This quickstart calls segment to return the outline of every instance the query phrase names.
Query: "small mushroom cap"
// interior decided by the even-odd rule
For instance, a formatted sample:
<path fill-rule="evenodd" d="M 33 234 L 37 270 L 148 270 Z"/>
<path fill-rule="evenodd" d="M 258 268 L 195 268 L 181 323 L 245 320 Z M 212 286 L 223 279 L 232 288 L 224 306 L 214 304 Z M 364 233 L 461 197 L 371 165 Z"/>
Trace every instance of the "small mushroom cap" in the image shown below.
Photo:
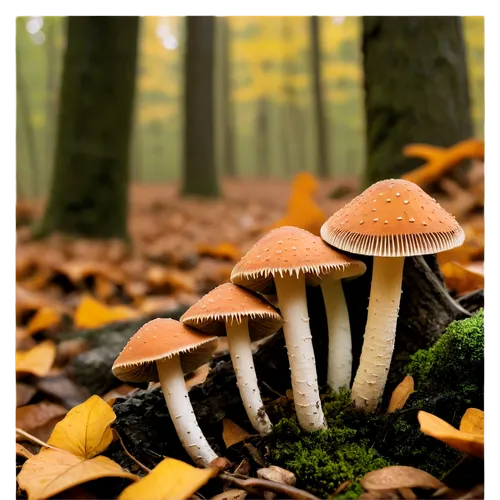
<path fill-rule="evenodd" d="M 318 285 L 323 277 L 328 275 L 339 279 L 362 275 L 366 270 L 365 264 L 349 257 L 333 249 L 320 238 L 307 231 L 300 228 L 289 226 L 283 226 L 269 232 L 258 241 L 234 267 L 231 276 L 231 282 L 261 293 L 274 293 L 274 276 L 287 274 L 291 275 L 305 273 L 307 284 Z"/>
<path fill-rule="evenodd" d="M 464 232 L 453 216 L 445 210 L 416 184 L 400 179 L 378 181 L 330 217 L 321 228 L 321 236 L 328 243 L 342 250 L 362 255 L 389 257 L 404 257 L 441 252 L 461 245 L 464 240 Z"/>
<path fill-rule="evenodd" d="M 225 283 L 215 288 L 203 297 L 182 315 L 180 321 L 211 335 L 226 336 L 226 322 L 240 322 L 242 318 L 248 318 L 248 328 L 251 341 L 256 341 L 273 334 L 279 330 L 283 323 L 281 316 L 270 304 L 245 289 L 231 283 Z"/>
<path fill-rule="evenodd" d="M 113 364 L 112 371 L 115 376 L 125 382 L 141 382 L 158 381 L 159 377 L 156 365 L 156 361 L 166 360 L 179 354 L 182 368 L 185 373 L 192 371 L 209 361 L 218 344 L 218 338 L 206 335 L 178 321 L 171 319 L 157 318 L 143 325 L 131 338 Z"/>

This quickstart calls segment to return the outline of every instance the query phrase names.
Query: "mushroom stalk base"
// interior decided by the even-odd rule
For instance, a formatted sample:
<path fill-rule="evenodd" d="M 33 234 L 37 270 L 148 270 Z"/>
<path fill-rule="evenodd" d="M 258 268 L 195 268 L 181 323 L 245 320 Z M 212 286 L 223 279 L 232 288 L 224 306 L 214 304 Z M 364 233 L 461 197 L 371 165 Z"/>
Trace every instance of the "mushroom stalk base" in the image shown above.
<path fill-rule="evenodd" d="M 212 461 L 218 456 L 209 445 L 198 424 L 188 394 L 181 365 L 179 356 L 177 355 L 169 359 L 156 362 L 162 389 L 166 402 L 167 407 L 179 438 L 184 448 L 196 464 L 205 467 Z"/>
<path fill-rule="evenodd" d="M 394 346 L 401 293 L 404 257 L 374 257 L 373 264 L 373 271 L 367 319 L 360 362 L 353 384 L 351 396 L 357 407 L 370 412 L 375 410 L 384 390 L 391 362 Z"/>
<path fill-rule="evenodd" d="M 337 391 L 342 388 L 348 389 L 350 385 L 352 370 L 352 350 L 351 331 L 347 306 L 342 286 L 341 280 L 326 277 L 322 282 L 321 287 L 326 311 L 329 335 L 327 383 L 333 390 Z"/>
<path fill-rule="evenodd" d="M 293 275 L 286 274 L 274 276 L 279 306 L 284 322 L 283 328 L 291 373 L 291 378 L 295 409 L 300 427 L 309 432 L 327 428 L 320 400 L 315 359 L 310 328 L 306 297 L 305 278 L 303 274 Z"/>
<path fill-rule="evenodd" d="M 238 388 L 247 414 L 253 427 L 262 435 L 268 434 L 272 430 L 272 425 L 266 412 L 261 398 L 255 371 L 248 328 L 248 318 L 243 318 L 240 323 L 226 321 L 226 328 L 229 350 L 237 381 Z"/>

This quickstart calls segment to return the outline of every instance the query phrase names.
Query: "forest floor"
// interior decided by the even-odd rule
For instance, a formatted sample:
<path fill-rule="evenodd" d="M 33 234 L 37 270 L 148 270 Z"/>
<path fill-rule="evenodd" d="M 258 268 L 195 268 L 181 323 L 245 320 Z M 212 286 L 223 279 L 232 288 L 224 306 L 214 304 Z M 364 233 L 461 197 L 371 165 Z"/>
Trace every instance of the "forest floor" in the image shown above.
<path fill-rule="evenodd" d="M 30 227 L 41 215 L 44 203 L 21 201 L 17 207 L 16 291 L 16 426 L 32 437 L 17 435 L 17 440 L 24 448 L 18 448 L 18 465 L 39 449 L 32 438 L 47 442 L 57 423 L 62 421 L 72 408 L 87 401 L 92 393 L 76 382 L 67 368 L 73 359 L 90 348 L 86 339 L 61 340 L 60 333 L 99 328 L 118 321 L 134 319 L 194 304 L 200 297 L 218 285 L 228 281 L 233 266 L 268 229 L 282 225 L 300 226 L 316 234 L 325 220 L 361 191 L 356 179 L 318 181 L 308 174 L 299 174 L 293 182 L 273 180 L 224 180 L 222 198 L 205 200 L 178 197 L 178 185 L 132 186 L 130 196 L 129 229 L 132 243 L 92 241 L 55 235 L 43 241 L 32 240 Z M 458 296 L 483 287 L 484 217 L 481 213 L 464 214 L 467 238 L 463 253 L 452 253 L 440 262 L 451 292 Z M 115 398 L 134 391 L 134 387 L 124 384 L 101 396 L 112 405 Z M 203 382 L 207 374 L 206 366 L 189 382 L 190 386 Z M 83 481 L 76 478 L 67 484 L 72 487 Z M 219 352 L 226 351 L 227 345 L 221 341 Z M 38 491 L 31 498 L 47 498 Z M 80 498 L 99 498 L 90 496 L 74 496 Z"/>

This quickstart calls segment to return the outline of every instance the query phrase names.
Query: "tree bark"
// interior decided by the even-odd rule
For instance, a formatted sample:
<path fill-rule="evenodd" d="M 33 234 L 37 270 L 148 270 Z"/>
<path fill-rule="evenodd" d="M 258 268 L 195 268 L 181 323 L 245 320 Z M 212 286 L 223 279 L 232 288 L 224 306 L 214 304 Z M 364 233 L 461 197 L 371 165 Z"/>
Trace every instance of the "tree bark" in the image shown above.
<path fill-rule="evenodd" d="M 321 55 L 320 18 L 317 16 L 311 16 L 310 21 L 311 45 L 312 72 L 313 82 L 313 93 L 316 121 L 317 160 L 317 169 L 319 178 L 326 178 L 329 174 L 329 156 L 328 129 L 327 116 L 326 118 L 321 78 Z"/>
<path fill-rule="evenodd" d="M 365 175 L 365 185 L 369 185 L 379 180 L 393 177 L 397 178 L 421 164 L 422 160 L 402 157 L 402 148 L 409 143 L 428 143 L 436 146 L 447 147 L 472 136 L 472 128 L 465 48 L 461 18 L 450 16 L 404 16 L 363 17 L 363 36 L 362 40 L 365 96 L 365 112 L 367 136 L 367 167 Z"/>
<path fill-rule="evenodd" d="M 92 238 L 126 238 L 130 142 L 136 73 L 137 41 L 139 17 L 99 17 L 69 16 L 67 20 L 67 46 L 65 54 L 59 105 L 57 139 L 53 177 L 48 205 L 39 231 L 41 235 L 57 232 Z"/>
<path fill-rule="evenodd" d="M 215 137 L 214 130 L 215 126 L 214 107 L 214 60 L 215 20 L 214 16 L 188 16 L 186 20 L 187 30 L 187 37 L 185 58 L 184 129 L 184 155 L 182 196 L 218 197 L 220 193 L 215 158 Z"/>

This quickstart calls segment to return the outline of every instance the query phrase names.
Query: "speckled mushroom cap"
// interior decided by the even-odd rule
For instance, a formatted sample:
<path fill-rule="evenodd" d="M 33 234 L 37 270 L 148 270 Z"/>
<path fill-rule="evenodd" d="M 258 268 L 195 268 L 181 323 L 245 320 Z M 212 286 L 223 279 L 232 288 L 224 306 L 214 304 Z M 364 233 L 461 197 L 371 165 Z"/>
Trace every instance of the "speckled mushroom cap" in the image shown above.
<path fill-rule="evenodd" d="M 349 257 L 333 249 L 320 238 L 305 230 L 290 226 L 284 226 L 271 231 L 261 238 L 243 257 L 233 269 L 231 276 L 231 282 L 261 293 L 273 293 L 275 289 L 273 276 L 288 274 L 290 275 L 304 273 L 306 278 L 306 282 L 313 285 L 318 285 L 323 277 L 328 275 L 339 279 L 362 275 L 366 270 L 365 264 Z"/>
<path fill-rule="evenodd" d="M 251 292 L 231 283 L 225 283 L 212 290 L 185 312 L 179 321 L 196 328 L 208 334 L 220 336 L 226 336 L 226 322 L 240 322 L 242 318 L 248 318 L 248 329 L 251 342 L 257 341 L 277 332 L 283 324 L 283 320 L 277 311 L 268 303 Z"/>
<path fill-rule="evenodd" d="M 391 179 L 377 182 L 362 193 L 330 217 L 321 228 L 321 236 L 328 243 L 339 249 L 356 254 L 389 257 L 403 257 L 441 252 L 461 245 L 464 240 L 464 232 L 453 216 L 444 209 L 417 185 L 409 181 Z"/>
<path fill-rule="evenodd" d="M 158 318 L 148 322 L 144 325 L 133 335 L 112 366 L 112 372 L 116 377 L 125 382 L 146 382 L 159 380 L 156 362 L 179 355 L 182 369 L 186 373 L 192 371 L 209 361 L 218 344 L 218 337 L 208 336 L 178 321 L 171 319 Z"/>

